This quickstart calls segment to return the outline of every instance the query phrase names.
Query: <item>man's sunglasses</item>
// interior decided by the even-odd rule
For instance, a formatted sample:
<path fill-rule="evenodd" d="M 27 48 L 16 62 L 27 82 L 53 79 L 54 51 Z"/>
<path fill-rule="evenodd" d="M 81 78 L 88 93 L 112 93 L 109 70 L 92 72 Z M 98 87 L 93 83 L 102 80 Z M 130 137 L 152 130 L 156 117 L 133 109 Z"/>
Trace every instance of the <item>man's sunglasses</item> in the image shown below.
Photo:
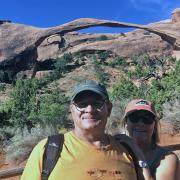
<path fill-rule="evenodd" d="M 128 114 L 127 119 L 132 123 L 138 123 L 140 121 L 144 123 L 145 124 L 149 124 L 149 125 L 153 123 L 155 120 L 155 116 L 153 114 L 149 113 L 143 114 L 133 113 L 129 115 Z"/>
<path fill-rule="evenodd" d="M 105 101 L 99 100 L 101 101 L 94 101 L 90 102 L 86 101 L 73 102 L 73 103 L 78 111 L 83 111 L 90 105 L 95 109 L 99 111 L 102 109 L 106 101 Z"/>

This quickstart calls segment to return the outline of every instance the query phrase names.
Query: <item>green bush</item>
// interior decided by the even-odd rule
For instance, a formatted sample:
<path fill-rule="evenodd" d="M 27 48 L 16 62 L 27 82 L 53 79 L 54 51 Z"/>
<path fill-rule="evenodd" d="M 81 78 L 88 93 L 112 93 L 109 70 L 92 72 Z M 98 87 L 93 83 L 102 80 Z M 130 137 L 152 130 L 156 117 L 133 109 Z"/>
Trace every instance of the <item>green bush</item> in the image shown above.
<path fill-rule="evenodd" d="M 44 126 L 48 125 L 52 125 L 52 126 L 57 128 L 58 129 L 64 128 L 68 128 L 72 127 L 71 124 L 70 120 L 68 118 L 69 112 L 68 114 L 69 104 L 70 103 L 68 99 L 62 92 L 57 89 L 54 90 L 49 94 L 44 95 L 39 98 L 38 107 L 37 111 L 31 113 L 30 115 L 30 119 L 31 119 L 34 121 L 38 119 L 39 122 L 38 123 Z"/>
<path fill-rule="evenodd" d="M 11 100 L 10 102 L 12 107 L 11 111 L 11 120 L 15 127 L 24 128 L 24 126 L 28 126 L 26 127 L 31 128 L 33 127 L 33 125 L 29 118 L 29 115 L 34 107 L 35 109 L 34 105 L 36 104 L 36 95 L 39 87 L 38 85 L 38 81 L 35 79 L 30 80 L 30 79 L 22 79 L 18 80 L 17 80 L 13 91 L 12 92 L 11 96 Z"/>
<path fill-rule="evenodd" d="M 127 68 L 127 63 L 125 59 L 125 58 L 120 57 L 116 57 L 115 60 L 114 58 L 112 62 L 111 60 L 108 64 L 110 67 L 115 68 L 119 67 L 120 68 L 123 70 L 125 68 Z"/>
<path fill-rule="evenodd" d="M 142 89 L 137 87 L 138 86 L 135 86 L 131 80 L 127 78 L 123 77 L 122 77 L 119 82 L 114 85 L 112 89 L 111 95 L 113 99 L 117 99 L 121 100 L 125 99 L 129 99 L 141 97 L 142 98 L 144 97 L 144 93 Z"/>
<path fill-rule="evenodd" d="M 105 63 L 105 62 L 109 56 L 109 53 L 105 51 L 104 52 L 100 52 L 98 55 L 98 59 L 100 59 L 100 62 Z"/>
<path fill-rule="evenodd" d="M 6 86 L 5 83 L 0 83 L 0 92 L 4 92 L 6 90 Z"/>
<path fill-rule="evenodd" d="M 97 41 L 103 41 L 108 40 L 108 37 L 105 35 L 101 35 L 101 36 L 96 38 Z"/>
<path fill-rule="evenodd" d="M 97 79 L 98 77 L 99 82 L 105 85 L 107 84 L 108 78 L 108 74 L 104 72 L 103 67 L 102 69 L 101 63 L 97 60 L 98 59 L 94 56 L 92 60 L 93 61 L 93 65 L 96 73 Z"/>
<path fill-rule="evenodd" d="M 54 65 L 54 69 L 51 74 L 49 78 L 52 80 L 55 80 L 60 78 L 64 73 L 68 72 L 68 64 L 72 62 L 73 61 L 73 57 L 71 53 L 67 53 L 65 54 L 61 57 L 56 59 Z"/>
<path fill-rule="evenodd" d="M 116 99 L 122 99 L 120 100 L 127 99 L 140 98 L 144 98 L 151 101 L 155 104 L 156 108 L 162 118 L 162 105 L 167 102 L 171 101 L 180 97 L 180 75 L 179 77 L 180 71 L 180 61 L 176 61 L 175 65 L 174 66 L 174 70 L 164 76 L 160 79 L 155 79 L 153 80 L 151 85 L 141 84 L 140 87 L 135 86 L 131 79 L 129 78 L 124 78 L 126 77 L 121 78 L 119 82 L 114 85 L 112 91 L 111 96 Z"/>
<path fill-rule="evenodd" d="M 163 120 L 170 123 L 171 124 L 173 129 L 172 128 L 173 133 L 172 131 L 173 134 L 180 133 L 180 99 L 176 99 L 171 101 L 170 101 L 163 104 Z"/>
<path fill-rule="evenodd" d="M 17 80 L 14 88 L 11 95 L 11 99 L 9 102 L 10 111 L 9 116 L 10 114 L 10 119 L 8 120 L 14 127 L 22 129 L 26 126 L 29 131 L 36 125 L 39 124 L 43 126 L 44 125 L 45 126 L 46 124 L 54 126 L 58 129 L 59 128 L 68 128 L 70 125 L 70 123 L 67 117 L 68 117 L 68 104 L 67 106 L 68 101 L 67 97 L 63 96 L 65 95 L 57 89 L 52 89 L 51 94 L 45 94 L 43 95 L 39 94 L 40 89 L 41 90 L 43 82 L 36 79 L 20 79 L 22 80 Z M 2 121 L 5 122 L 5 120 Z"/>

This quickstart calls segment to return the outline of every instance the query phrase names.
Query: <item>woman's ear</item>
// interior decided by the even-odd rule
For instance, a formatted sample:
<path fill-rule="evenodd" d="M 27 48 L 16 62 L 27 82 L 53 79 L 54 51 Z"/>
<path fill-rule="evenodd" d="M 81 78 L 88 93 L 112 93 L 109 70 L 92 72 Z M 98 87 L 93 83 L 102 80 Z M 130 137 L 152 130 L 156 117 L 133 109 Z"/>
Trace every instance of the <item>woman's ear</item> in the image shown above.
<path fill-rule="evenodd" d="M 127 129 L 127 122 L 125 125 L 125 129 Z"/>

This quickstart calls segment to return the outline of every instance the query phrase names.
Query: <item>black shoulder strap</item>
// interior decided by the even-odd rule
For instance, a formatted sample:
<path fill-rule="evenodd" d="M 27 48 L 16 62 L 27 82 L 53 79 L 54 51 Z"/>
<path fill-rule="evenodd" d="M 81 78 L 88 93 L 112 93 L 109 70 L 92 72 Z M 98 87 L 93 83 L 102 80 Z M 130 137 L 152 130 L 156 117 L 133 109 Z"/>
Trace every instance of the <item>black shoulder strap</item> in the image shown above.
<path fill-rule="evenodd" d="M 164 156 L 167 156 L 165 155 L 169 154 L 173 152 L 168 149 L 163 148 L 161 149 L 160 150 L 155 159 L 149 164 L 149 168 L 152 174 L 154 174 L 155 173 L 158 166 L 162 158 L 163 160 Z"/>
<path fill-rule="evenodd" d="M 138 160 L 133 150 L 132 149 L 127 143 L 123 142 L 119 142 L 120 144 L 124 146 L 129 153 L 132 158 L 132 160 L 133 160 L 136 172 L 137 179 L 139 179 L 139 175 L 140 177 L 138 168 L 139 167 L 138 162 Z M 115 136 L 115 138 L 118 142 L 119 140 L 119 138 Z"/>
<path fill-rule="evenodd" d="M 48 178 L 55 166 L 61 154 L 62 149 L 64 141 L 64 135 L 62 134 L 59 134 L 55 135 L 49 136 L 47 142 L 45 146 L 45 150 L 43 156 L 42 172 L 41 176 L 41 180 L 48 180 Z"/>

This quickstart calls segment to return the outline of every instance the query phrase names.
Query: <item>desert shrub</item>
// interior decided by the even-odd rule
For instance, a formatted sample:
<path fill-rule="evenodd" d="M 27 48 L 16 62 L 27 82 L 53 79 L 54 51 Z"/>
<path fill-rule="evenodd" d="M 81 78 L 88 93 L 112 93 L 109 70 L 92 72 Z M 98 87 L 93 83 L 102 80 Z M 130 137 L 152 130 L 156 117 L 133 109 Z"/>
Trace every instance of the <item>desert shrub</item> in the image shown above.
<path fill-rule="evenodd" d="M 42 82 L 36 79 L 20 79 L 22 80 L 17 80 L 17 81 L 11 96 L 11 100 L 9 102 L 11 109 L 10 118 L 10 122 L 14 127 L 22 129 L 26 127 L 31 132 L 31 128 L 38 124 L 41 124 L 41 126 L 46 125 L 46 124 L 51 125 L 57 128 L 61 127 L 62 128 L 66 128 L 68 127 L 70 123 L 67 117 L 68 117 L 68 98 L 64 96 L 64 94 L 56 88 L 53 88 L 51 92 L 46 93 L 43 95 L 39 94 L 40 89 L 41 91 L 42 86 Z M 52 93 L 50 94 L 47 93 Z"/>
<path fill-rule="evenodd" d="M 6 71 L 0 70 L 0 83 L 9 82 L 11 82 L 13 78 L 12 77 L 12 72 L 7 70 Z"/>
<path fill-rule="evenodd" d="M 152 34 L 148 31 L 143 32 L 144 35 L 148 35 Z"/>
<path fill-rule="evenodd" d="M 148 76 L 150 73 L 150 69 L 146 67 L 146 68 L 143 66 L 139 64 L 138 63 L 135 67 L 135 69 L 133 72 L 132 70 L 130 74 L 129 72 L 130 78 L 134 78 L 139 79 L 139 78 Z"/>
<path fill-rule="evenodd" d="M 6 88 L 6 87 L 5 83 L 0 83 L 0 92 L 4 92 Z"/>
<path fill-rule="evenodd" d="M 147 57 L 142 56 L 140 59 L 144 59 L 144 61 L 140 63 L 138 58 L 136 58 L 137 63 L 138 62 L 137 66 L 135 63 L 135 71 L 131 71 L 130 69 L 128 73 L 126 73 L 127 77 L 125 77 L 121 78 L 119 82 L 115 83 L 115 84 L 112 89 L 112 93 L 111 94 L 113 98 L 118 99 L 123 99 L 144 98 L 153 102 L 161 118 L 162 116 L 162 105 L 166 102 L 176 99 L 180 96 L 180 61 L 170 60 L 173 64 L 172 68 L 173 67 L 171 71 L 160 78 L 156 78 L 155 76 L 150 85 L 147 84 L 140 79 L 142 78 L 142 79 L 147 76 L 147 77 L 151 74 L 156 73 L 156 65 L 160 65 Z M 142 83 L 137 87 L 133 82 L 134 78 L 137 80 L 141 80 L 141 81 L 138 81 Z"/>
<path fill-rule="evenodd" d="M 161 79 L 157 79 L 153 80 L 151 86 L 148 91 L 148 96 L 156 105 L 156 107 L 161 116 L 162 114 L 162 105 L 165 103 L 176 99 L 179 98 L 180 94 L 180 75 L 179 77 L 180 71 L 180 61 L 177 61 L 174 66 L 174 69 L 169 73 Z"/>
<path fill-rule="evenodd" d="M 9 120 L 11 116 L 10 113 L 11 115 L 11 109 L 10 108 L 6 106 L 6 104 L 1 102 L 0 109 L 0 117 L 1 121 L 0 122 L 0 128 L 3 128 L 5 126 L 10 126 L 11 124 L 11 122 Z"/>
<path fill-rule="evenodd" d="M 122 32 L 119 34 L 124 37 L 126 37 L 126 34 Z"/>
<path fill-rule="evenodd" d="M 107 84 L 108 78 L 108 74 L 104 72 L 104 71 L 101 65 L 100 60 L 99 62 L 95 56 L 94 56 L 92 60 L 93 62 L 93 66 L 95 70 L 97 78 L 98 78 L 99 82 L 105 85 Z"/>
<path fill-rule="evenodd" d="M 124 114 L 124 110 L 126 105 L 128 101 L 128 99 L 121 100 L 121 101 L 116 99 L 112 101 L 113 107 L 111 113 L 111 115 L 107 122 L 106 127 L 106 132 L 113 135 L 116 134 L 121 133 L 123 132 L 122 125 L 122 119 Z"/>
<path fill-rule="evenodd" d="M 118 82 L 113 86 L 111 94 L 112 98 L 115 99 L 123 100 L 125 99 L 140 98 L 144 98 L 145 94 L 144 89 L 140 87 L 135 86 L 133 82 L 128 78 L 124 77 L 122 77 L 119 82 Z"/>
<path fill-rule="evenodd" d="M 128 75 L 129 78 L 138 79 L 142 78 L 143 77 L 148 77 L 152 75 L 154 76 L 157 72 L 156 72 L 159 66 L 159 64 L 158 66 L 159 61 L 156 61 L 147 54 L 142 54 L 144 55 L 135 56 L 133 57 L 132 61 L 135 66 L 135 69 L 134 70 L 130 70 L 127 75 Z"/>
<path fill-rule="evenodd" d="M 112 67 L 113 68 L 117 68 L 118 67 L 123 70 L 123 69 L 127 67 L 127 63 L 125 59 L 125 58 L 120 57 L 116 57 L 115 60 L 114 58 L 112 62 L 111 60 L 108 64 L 108 66 Z"/>
<path fill-rule="evenodd" d="M 109 57 L 109 53 L 106 51 L 102 52 L 101 51 L 98 55 L 98 59 L 100 59 L 100 62 L 104 63 L 107 59 Z"/>
<path fill-rule="evenodd" d="M 180 131 L 180 99 L 177 99 L 170 101 L 163 104 L 163 117 L 162 119 L 167 122 L 171 124 L 173 129 L 173 134 L 179 133 Z"/>
<path fill-rule="evenodd" d="M 108 40 L 108 37 L 105 35 L 101 35 L 101 36 L 96 38 L 97 41 L 103 41 Z"/>
<path fill-rule="evenodd" d="M 8 69 L 6 70 L 0 70 L 0 83 L 12 83 L 14 79 L 14 74 L 13 70 Z"/>
<path fill-rule="evenodd" d="M 57 128 L 57 129 L 64 128 L 69 128 L 71 127 L 71 123 L 69 119 L 68 118 L 69 112 L 68 114 L 69 104 L 69 100 L 61 91 L 57 89 L 53 89 L 53 91 L 49 94 L 44 95 L 39 98 L 38 101 L 38 105 L 37 110 L 31 113 L 29 118 L 33 121 L 33 122 L 38 120 L 38 124 L 40 124 L 44 126 L 49 125 L 50 125 Z"/>
<path fill-rule="evenodd" d="M 23 131 L 19 129 L 12 129 L 16 131 L 15 135 L 8 141 L 4 142 L 5 149 L 4 149 L 6 153 L 6 159 L 8 162 L 19 163 L 20 163 L 27 159 L 33 148 L 39 141 L 45 138 L 50 135 L 57 133 L 57 130 L 51 126 L 42 127 L 39 125 L 31 129 L 31 132 L 28 131 L 27 128 L 24 128 Z"/>
<path fill-rule="evenodd" d="M 4 82 L 4 71 L 0 70 L 0 83 L 3 82 Z"/>
<path fill-rule="evenodd" d="M 49 78 L 51 81 L 54 80 L 59 79 L 62 75 L 68 71 L 68 67 L 67 65 L 73 61 L 73 57 L 71 53 L 67 53 L 65 54 L 61 57 L 56 59 L 54 63 L 54 69 L 49 77 Z"/>
<path fill-rule="evenodd" d="M 36 95 L 39 87 L 38 84 L 38 80 L 34 79 L 30 80 L 31 79 L 19 79 L 21 80 L 17 80 L 13 91 L 12 91 L 10 103 L 11 103 L 11 122 L 15 125 L 13 126 L 18 127 L 22 129 L 26 126 L 30 129 L 33 127 L 33 124 L 29 118 L 29 115 L 34 107 L 35 109 L 36 99 Z"/>

